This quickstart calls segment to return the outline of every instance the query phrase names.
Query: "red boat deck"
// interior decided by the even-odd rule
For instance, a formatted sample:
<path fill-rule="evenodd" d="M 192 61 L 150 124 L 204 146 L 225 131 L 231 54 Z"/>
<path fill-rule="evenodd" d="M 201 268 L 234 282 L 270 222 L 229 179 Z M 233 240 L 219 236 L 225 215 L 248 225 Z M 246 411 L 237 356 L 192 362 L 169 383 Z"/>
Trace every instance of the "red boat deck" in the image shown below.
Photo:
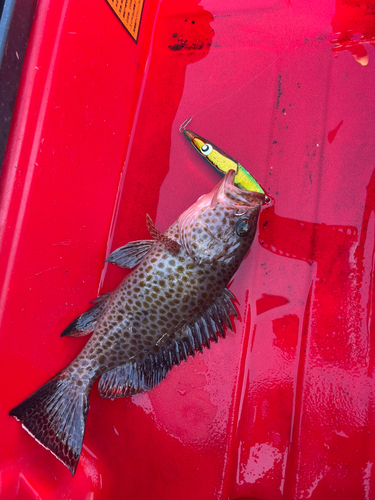
<path fill-rule="evenodd" d="M 40 0 L 30 39 L 0 181 L 0 343 L 1 391 L 0 498 L 25 500 L 90 499 L 220 500 L 375 499 L 374 387 L 375 335 L 374 325 L 375 95 L 375 3 L 346 1 L 220 0 L 145 0 L 137 45 L 104 0 Z M 21 428 L 7 412 L 72 360 L 87 340 L 59 337 L 60 333 L 97 295 L 115 288 L 126 272 L 103 263 L 109 252 L 131 240 L 147 238 L 146 212 L 162 231 L 199 196 L 211 190 L 218 179 L 179 132 L 180 124 L 191 116 L 190 128 L 217 145 L 247 168 L 275 200 L 274 207 L 262 211 L 258 238 L 229 288 L 236 295 L 240 319 L 235 321 L 235 333 L 173 369 L 159 386 L 148 393 L 116 401 L 102 400 L 93 387 L 81 460 L 75 477 Z"/>

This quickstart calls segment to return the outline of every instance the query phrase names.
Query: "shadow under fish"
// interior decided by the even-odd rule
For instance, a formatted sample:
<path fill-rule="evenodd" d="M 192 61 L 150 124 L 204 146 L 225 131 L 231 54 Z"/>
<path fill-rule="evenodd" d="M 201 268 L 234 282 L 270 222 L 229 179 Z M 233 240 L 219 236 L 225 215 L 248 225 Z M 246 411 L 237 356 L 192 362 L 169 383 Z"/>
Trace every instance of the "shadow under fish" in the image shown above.
<path fill-rule="evenodd" d="M 217 335 L 225 337 L 224 326 L 232 328 L 230 317 L 237 314 L 232 302 L 233 297 L 226 287 L 247 253 L 255 236 L 259 214 L 266 197 L 265 192 L 245 191 L 234 185 L 236 171 L 230 170 L 212 192 L 201 197 L 162 235 L 147 216 L 147 225 L 153 240 L 131 242 L 113 252 L 107 261 L 125 268 L 135 268 L 114 291 L 98 298 L 90 309 L 74 320 L 61 335 L 80 336 L 94 332 L 79 355 L 64 369 L 24 401 L 10 411 L 10 415 L 22 421 L 23 427 L 67 466 L 74 476 L 80 457 L 88 408 L 90 389 L 99 376 L 99 394 L 106 399 L 130 396 L 153 388 L 164 379 L 168 371 L 204 346 L 210 347 L 210 340 L 217 342 Z"/>

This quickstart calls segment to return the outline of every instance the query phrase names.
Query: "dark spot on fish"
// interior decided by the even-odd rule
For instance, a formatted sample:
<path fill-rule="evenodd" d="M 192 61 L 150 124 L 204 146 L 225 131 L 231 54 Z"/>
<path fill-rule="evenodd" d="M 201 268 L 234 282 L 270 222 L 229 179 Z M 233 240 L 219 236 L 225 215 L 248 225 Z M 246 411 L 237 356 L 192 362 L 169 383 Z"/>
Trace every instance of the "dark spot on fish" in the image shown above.
<path fill-rule="evenodd" d="M 146 273 L 150 273 L 152 270 L 152 266 L 149 266 L 145 269 Z"/>
<path fill-rule="evenodd" d="M 98 358 L 98 363 L 102 365 L 104 365 L 106 361 L 106 357 L 104 355 L 100 355 Z"/>
<path fill-rule="evenodd" d="M 158 265 L 159 268 L 164 268 L 165 266 L 163 262 L 159 262 Z"/>

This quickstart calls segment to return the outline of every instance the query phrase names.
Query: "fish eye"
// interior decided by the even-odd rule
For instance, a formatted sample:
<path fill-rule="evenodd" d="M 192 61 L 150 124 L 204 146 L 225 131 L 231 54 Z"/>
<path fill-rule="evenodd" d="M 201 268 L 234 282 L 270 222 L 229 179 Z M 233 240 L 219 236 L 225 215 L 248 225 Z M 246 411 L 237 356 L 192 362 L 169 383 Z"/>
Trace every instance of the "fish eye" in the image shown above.
<path fill-rule="evenodd" d="M 242 220 L 238 220 L 235 227 L 236 233 L 238 236 L 242 237 L 247 235 L 250 229 L 250 225 L 248 220 L 246 219 L 240 219 Z"/>
<path fill-rule="evenodd" d="M 213 147 L 210 144 L 206 143 L 204 144 L 203 144 L 200 150 L 200 152 L 204 155 L 208 155 L 213 151 Z"/>

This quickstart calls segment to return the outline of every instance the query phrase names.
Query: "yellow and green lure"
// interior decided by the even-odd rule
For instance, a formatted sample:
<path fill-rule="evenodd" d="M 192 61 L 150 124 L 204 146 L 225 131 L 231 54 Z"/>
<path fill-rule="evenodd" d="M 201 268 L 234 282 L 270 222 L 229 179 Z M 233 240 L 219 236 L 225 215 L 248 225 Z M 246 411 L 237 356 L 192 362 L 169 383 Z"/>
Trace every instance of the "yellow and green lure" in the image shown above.
<path fill-rule="evenodd" d="M 262 193 L 265 193 L 261 186 L 257 182 L 248 171 L 235 160 L 211 143 L 188 129 L 184 129 L 183 132 L 192 145 L 205 160 L 223 177 L 229 170 L 237 170 L 237 173 L 234 180 L 234 184 L 238 187 L 243 190 Z"/>

